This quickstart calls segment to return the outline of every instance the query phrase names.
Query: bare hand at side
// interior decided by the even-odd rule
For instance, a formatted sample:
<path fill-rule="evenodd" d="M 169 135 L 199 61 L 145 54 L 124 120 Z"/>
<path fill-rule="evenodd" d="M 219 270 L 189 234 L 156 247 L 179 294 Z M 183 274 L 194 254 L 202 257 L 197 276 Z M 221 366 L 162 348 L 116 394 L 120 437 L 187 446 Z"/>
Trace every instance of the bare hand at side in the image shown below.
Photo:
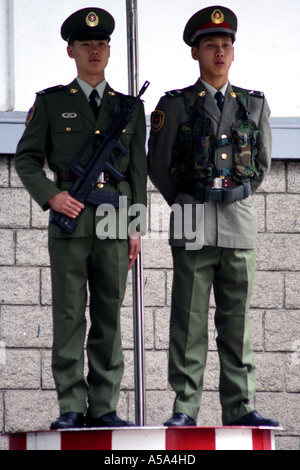
<path fill-rule="evenodd" d="M 141 239 L 139 234 L 133 238 L 129 238 L 129 258 L 130 262 L 129 266 L 129 270 L 132 268 L 141 250 Z"/>

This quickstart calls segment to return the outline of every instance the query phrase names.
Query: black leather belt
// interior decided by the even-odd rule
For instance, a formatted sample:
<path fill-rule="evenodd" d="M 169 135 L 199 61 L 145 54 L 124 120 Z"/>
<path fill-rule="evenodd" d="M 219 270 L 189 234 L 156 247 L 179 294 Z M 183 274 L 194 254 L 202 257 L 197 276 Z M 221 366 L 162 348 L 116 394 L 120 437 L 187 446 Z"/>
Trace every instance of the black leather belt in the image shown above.
<path fill-rule="evenodd" d="M 61 172 L 57 172 L 56 175 L 56 181 L 59 182 L 74 182 L 76 179 L 76 175 L 71 171 L 63 171 Z M 101 183 L 104 184 L 112 180 L 109 173 L 107 172 L 103 172 L 101 179 Z M 123 181 L 126 181 L 127 173 L 121 173 L 125 176 L 124 177 Z"/>
<path fill-rule="evenodd" d="M 231 203 L 240 200 L 242 200 L 250 196 L 252 193 L 250 181 L 248 180 L 236 186 L 216 188 L 217 187 L 211 187 L 211 185 L 204 185 L 200 182 L 193 182 L 185 183 L 181 190 L 182 192 L 193 196 L 197 199 L 202 203 L 210 201 L 210 200 L 222 203 Z"/>
<path fill-rule="evenodd" d="M 57 172 L 56 175 L 56 181 L 59 182 L 71 182 L 75 181 L 76 177 L 76 176 L 73 172 L 69 171 L 64 171 L 62 172 Z"/>
<path fill-rule="evenodd" d="M 104 204 L 111 205 L 118 209 L 124 207 L 124 202 L 122 197 L 124 193 L 117 192 L 119 193 L 114 193 L 99 191 L 96 189 L 92 189 L 89 193 L 85 200 L 85 203 L 97 207 Z M 76 179 L 76 175 L 70 171 L 60 172 L 56 173 L 56 181 L 61 182 L 74 182 Z M 110 176 L 106 171 L 102 176 L 103 183 L 96 184 L 96 186 L 103 188 L 106 182 L 108 182 L 108 177 L 106 180 L 106 175 Z"/>

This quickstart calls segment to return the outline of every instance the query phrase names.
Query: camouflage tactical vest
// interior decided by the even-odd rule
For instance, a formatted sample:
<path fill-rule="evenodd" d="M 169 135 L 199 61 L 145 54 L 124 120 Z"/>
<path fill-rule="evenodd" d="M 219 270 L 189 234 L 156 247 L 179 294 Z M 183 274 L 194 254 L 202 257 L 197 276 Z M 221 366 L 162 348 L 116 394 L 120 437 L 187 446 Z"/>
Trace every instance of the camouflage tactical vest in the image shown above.
<path fill-rule="evenodd" d="M 259 177 L 259 165 L 256 159 L 257 151 L 257 144 L 259 132 L 255 123 L 249 119 L 250 99 L 250 95 L 248 91 L 237 87 L 232 87 L 235 93 L 240 107 L 236 117 L 237 121 L 232 128 L 232 134 L 230 138 L 222 139 L 217 139 L 213 133 L 213 128 L 212 123 L 205 110 L 203 97 L 199 97 L 193 86 L 180 91 L 184 98 L 186 111 L 189 117 L 188 121 L 180 126 L 177 139 L 177 144 L 173 152 L 172 161 L 170 172 L 173 179 L 176 183 L 181 183 L 192 180 L 204 180 L 208 182 L 212 181 L 217 175 L 217 170 L 214 161 L 215 152 L 217 148 L 230 144 L 233 146 L 233 167 L 231 170 L 231 176 L 235 181 L 240 182 L 253 178 L 255 179 Z"/>

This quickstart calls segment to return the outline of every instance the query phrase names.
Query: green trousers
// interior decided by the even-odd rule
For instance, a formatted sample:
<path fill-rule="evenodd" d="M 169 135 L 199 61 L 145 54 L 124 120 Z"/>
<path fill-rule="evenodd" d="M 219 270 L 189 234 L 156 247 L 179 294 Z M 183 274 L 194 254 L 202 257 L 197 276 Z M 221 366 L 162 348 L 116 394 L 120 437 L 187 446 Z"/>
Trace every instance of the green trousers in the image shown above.
<path fill-rule="evenodd" d="M 51 264 L 53 308 L 53 335 L 52 368 L 58 396 L 61 413 L 71 412 L 88 413 L 89 417 L 97 418 L 116 410 L 120 391 L 120 384 L 123 374 L 123 359 L 120 328 L 120 311 L 125 292 L 129 261 L 127 240 L 103 240 L 93 237 L 89 238 L 58 239 L 50 238 L 49 249 Z M 86 313 L 89 290 L 90 327 L 87 339 L 86 349 L 88 360 L 88 373 L 86 379 L 84 373 L 84 348 L 87 328 Z"/>
<path fill-rule="evenodd" d="M 203 388 L 203 376 L 207 358 L 208 340 L 208 311 L 211 287 L 213 286 L 216 304 L 215 321 L 217 333 L 217 345 L 220 363 L 220 380 L 219 385 L 223 425 L 229 424 L 254 409 L 248 402 L 254 397 L 256 383 L 254 357 L 248 315 L 256 263 L 256 250 L 238 250 L 206 247 L 198 251 L 187 251 L 183 248 L 173 248 L 174 273 L 170 333 L 169 381 L 176 394 L 174 412 L 186 413 L 196 421 L 199 410 Z"/>

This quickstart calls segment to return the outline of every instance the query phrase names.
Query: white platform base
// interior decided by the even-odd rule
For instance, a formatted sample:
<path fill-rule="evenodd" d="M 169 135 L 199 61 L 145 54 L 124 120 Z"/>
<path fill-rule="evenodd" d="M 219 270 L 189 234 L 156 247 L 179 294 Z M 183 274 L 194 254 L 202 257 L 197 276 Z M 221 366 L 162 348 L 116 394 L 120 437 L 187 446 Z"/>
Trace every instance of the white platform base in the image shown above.
<path fill-rule="evenodd" d="M 9 435 L 10 450 L 95 450 L 118 451 L 133 450 L 139 451 L 148 450 L 156 451 L 193 450 L 275 450 L 275 432 L 278 428 L 222 427 L 218 428 L 210 427 L 192 427 L 176 428 L 154 427 L 146 427 L 144 428 L 85 429 L 60 431 L 44 431 L 13 434 Z"/>

